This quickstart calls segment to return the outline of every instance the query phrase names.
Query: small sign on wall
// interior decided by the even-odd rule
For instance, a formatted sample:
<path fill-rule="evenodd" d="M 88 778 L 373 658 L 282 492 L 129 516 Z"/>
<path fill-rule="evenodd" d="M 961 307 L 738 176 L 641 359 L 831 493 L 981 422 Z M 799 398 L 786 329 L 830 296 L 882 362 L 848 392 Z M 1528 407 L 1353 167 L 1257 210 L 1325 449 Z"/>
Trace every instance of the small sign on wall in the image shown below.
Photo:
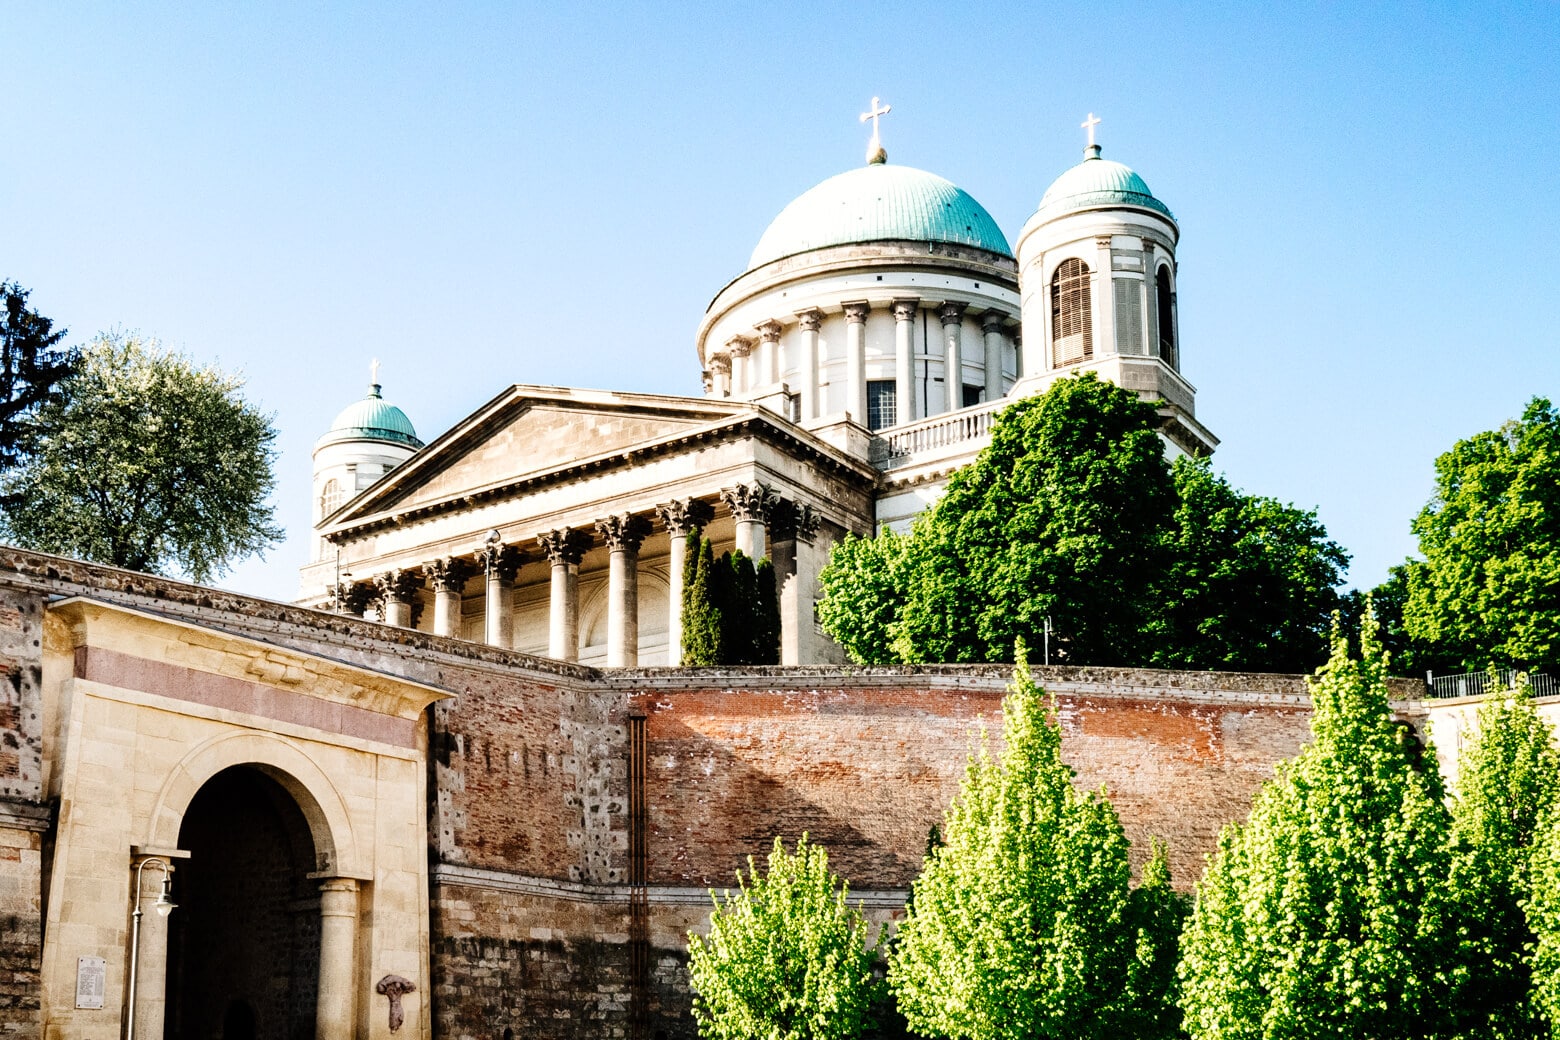
<path fill-rule="evenodd" d="M 99 957 L 86 956 L 78 958 L 75 1005 L 76 1009 L 102 1009 L 104 1005 L 106 970 L 106 960 Z"/>

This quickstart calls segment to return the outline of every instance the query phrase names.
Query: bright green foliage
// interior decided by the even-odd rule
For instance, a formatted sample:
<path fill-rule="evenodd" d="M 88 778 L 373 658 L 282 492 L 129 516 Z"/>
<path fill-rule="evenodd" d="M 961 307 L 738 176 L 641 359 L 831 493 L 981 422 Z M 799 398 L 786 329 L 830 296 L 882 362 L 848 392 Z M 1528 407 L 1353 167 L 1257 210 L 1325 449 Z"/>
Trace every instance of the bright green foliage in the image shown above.
<path fill-rule="evenodd" d="M 1177 502 L 1163 593 L 1153 624 L 1153 665 L 1170 668 L 1307 672 L 1326 657 L 1329 617 L 1338 607 L 1336 589 L 1350 557 L 1326 532 L 1314 514 L 1269 498 L 1243 494 L 1211 470 L 1207 462 L 1182 456 L 1172 466 Z"/>
<path fill-rule="evenodd" d="M 1164 533 L 1174 507 L 1174 494 L 1154 408 L 1133 393 L 1088 375 L 1059 380 L 1044 394 L 1009 405 L 993 428 L 991 445 L 972 464 L 954 475 L 942 500 L 916 523 L 916 563 L 894 634 L 893 653 L 906 662 L 1000 661 L 1008 656 L 1017 638 L 1040 646 L 1049 615 L 1071 663 L 1140 664 L 1146 655 L 1143 636 L 1165 562 Z"/>
<path fill-rule="evenodd" d="M 689 935 L 690 975 L 695 994 L 694 1013 L 702 1037 L 712 1040 L 794 1040 L 859 1037 L 868 1026 L 882 985 L 873 972 L 875 953 L 868 943 L 869 925 L 860 909 L 847 905 L 848 887 L 829 870 L 824 848 L 809 844 L 804 833 L 791 854 L 778 837 L 768 859 L 767 872 L 760 874 L 750 856 L 747 882 L 738 874 L 739 892 L 715 898 L 709 937 Z"/>
<path fill-rule="evenodd" d="M 1526 908 L 1527 921 L 1537 940 L 1531 963 L 1534 1002 L 1538 1010 L 1551 1024 L 1551 1037 L 1560 1040 L 1560 811 L 1552 811 L 1541 822 L 1530 860 L 1532 896 Z"/>
<path fill-rule="evenodd" d="M 819 577 L 821 594 L 817 604 L 818 619 L 826 631 L 841 644 L 852 659 L 859 664 L 890 664 L 899 661 L 892 649 L 892 627 L 902 609 L 909 583 L 911 538 L 886 529 L 875 538 L 861 538 L 851 534 L 832 548 L 829 562 Z"/>
<path fill-rule="evenodd" d="M 1182 937 L 1181 1001 L 1187 1031 L 1194 1038 L 1372 1038 L 1382 1040 L 1450 1036 L 1449 995 L 1463 983 L 1454 896 L 1448 891 L 1450 819 L 1435 770 L 1419 771 L 1388 706 L 1385 663 L 1370 618 L 1363 626 L 1364 659 L 1352 660 L 1343 637 L 1335 635 L 1332 658 L 1311 684 L 1313 741 L 1262 788 L 1247 822 L 1227 826 L 1199 888 L 1197 906 Z"/>
<path fill-rule="evenodd" d="M 1179 987 L 1176 975 L 1179 953 L 1179 938 L 1191 908 L 1189 900 L 1172 888 L 1165 845 L 1154 838 L 1150 857 L 1143 869 L 1140 884 L 1131 892 L 1124 918 L 1128 947 L 1127 979 L 1118 1020 L 1120 1035 L 1138 1040 L 1184 1037 L 1180 1027 L 1182 1016 L 1177 1000 Z"/>
<path fill-rule="evenodd" d="M 690 533 L 685 563 L 682 624 L 683 644 L 682 665 L 691 666 L 779 663 L 780 617 L 773 565 L 766 559 L 757 564 L 740 551 L 714 558 L 711 542 Z"/>
<path fill-rule="evenodd" d="M 1353 589 L 1342 597 L 1343 628 L 1355 653 L 1359 650 L 1359 621 L 1369 609 L 1379 621 L 1378 640 L 1387 654 L 1392 675 L 1421 676 L 1428 670 L 1443 674 L 1462 670 L 1461 661 L 1434 644 L 1414 636 L 1408 631 L 1404 618 L 1409 593 L 1408 572 L 1412 562 L 1390 567 L 1388 579 L 1368 593 Z"/>
<path fill-rule="evenodd" d="M 1461 441 L 1436 460 L 1437 493 L 1412 524 L 1425 560 L 1408 564 L 1409 595 L 1405 613 L 1406 628 L 1415 637 L 1438 645 L 1459 659 L 1467 670 L 1478 670 L 1490 663 L 1541 668 L 1560 665 L 1560 413 L 1546 400 L 1535 397 L 1519 420 Z"/>
<path fill-rule="evenodd" d="M 711 542 L 693 530 L 688 537 L 688 548 L 685 559 L 682 612 L 682 664 L 686 666 L 708 666 L 720 663 L 723 653 L 722 641 L 723 619 L 714 602 L 713 588 L 715 564 Z"/>
<path fill-rule="evenodd" d="M 888 981 L 912 1030 L 921 1035 L 991 1040 L 1173 1036 L 1163 1025 L 1174 1018 L 1173 1009 L 1149 1004 L 1164 997 L 1165 962 L 1175 962 L 1172 911 L 1163 906 L 1163 859 L 1150 871 L 1150 891 L 1133 907 L 1129 885 L 1128 844 L 1114 810 L 1101 793 L 1083 794 L 1074 788 L 1072 770 L 1060 760 L 1060 728 L 1021 660 L 1004 706 L 1003 749 L 995 761 L 984 746 L 972 757 L 959 795 L 945 817 L 941 845 L 932 845 L 898 935 Z"/>
<path fill-rule="evenodd" d="M 58 399 L 61 385 L 75 370 L 79 362 L 78 351 L 59 346 L 67 331 L 63 329 L 55 330 L 52 321 L 28 306 L 30 292 L 13 282 L 0 282 L 0 468 L 16 465 L 27 438 L 27 420 L 46 402 Z"/>
<path fill-rule="evenodd" d="M 1531 1000 L 1532 974 L 1529 953 L 1535 938 L 1522 909 L 1532 892 L 1530 871 L 1535 843 L 1560 794 L 1560 754 L 1553 744 L 1554 734 L 1535 709 L 1524 683 L 1508 694 L 1494 696 L 1479 712 L 1477 735 L 1461 754 L 1456 798 L 1453 803 L 1454 831 L 1453 887 L 1467 918 L 1470 976 L 1452 1003 L 1470 1034 L 1495 1037 L 1548 1037 L 1549 1028 Z"/>
<path fill-rule="evenodd" d="M 269 419 L 238 396 L 243 382 L 211 368 L 202 368 L 133 335 L 102 334 L 83 351 L 79 370 L 63 384 L 61 398 L 43 403 L 33 419 L 23 462 L 4 480 L 7 536 L 26 547 L 154 573 L 174 567 L 196 581 L 208 581 L 237 559 L 261 551 L 282 536 L 267 500 L 273 489 L 274 432 Z"/>

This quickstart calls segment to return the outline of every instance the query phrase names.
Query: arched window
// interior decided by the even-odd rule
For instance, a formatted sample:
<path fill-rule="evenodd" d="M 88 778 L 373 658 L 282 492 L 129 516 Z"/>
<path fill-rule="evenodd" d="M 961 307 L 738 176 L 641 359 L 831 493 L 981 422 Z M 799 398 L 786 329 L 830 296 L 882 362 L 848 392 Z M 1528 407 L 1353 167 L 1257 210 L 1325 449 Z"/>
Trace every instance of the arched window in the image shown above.
<path fill-rule="evenodd" d="M 1169 268 L 1161 264 L 1156 273 L 1156 307 L 1160 357 L 1173 368 L 1177 368 L 1175 336 L 1175 318 Z"/>
<path fill-rule="evenodd" d="M 1052 347 L 1052 368 L 1092 359 L 1092 309 L 1089 267 L 1079 259 L 1067 259 L 1056 269 L 1051 287 Z"/>
<path fill-rule="evenodd" d="M 321 493 L 320 502 L 321 510 L 320 514 L 322 518 L 331 514 L 341 505 L 344 497 L 340 486 L 336 478 L 330 478 L 324 485 Z"/>

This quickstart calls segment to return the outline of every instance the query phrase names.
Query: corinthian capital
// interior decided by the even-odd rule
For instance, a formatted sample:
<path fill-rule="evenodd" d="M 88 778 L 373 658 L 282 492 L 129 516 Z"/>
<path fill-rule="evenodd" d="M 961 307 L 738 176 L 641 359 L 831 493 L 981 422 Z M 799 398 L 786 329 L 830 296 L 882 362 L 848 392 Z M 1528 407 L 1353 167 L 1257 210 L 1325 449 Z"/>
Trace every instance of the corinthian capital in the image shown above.
<path fill-rule="evenodd" d="M 844 303 L 844 315 L 848 324 L 860 324 L 865 322 L 871 309 L 870 303 L 865 301 Z"/>
<path fill-rule="evenodd" d="M 897 322 L 904 322 L 913 321 L 916 316 L 920 303 L 919 299 L 912 298 L 895 299 L 892 303 L 892 312 Z"/>
<path fill-rule="evenodd" d="M 759 482 L 752 482 L 725 489 L 720 492 L 722 500 L 726 503 L 737 520 L 767 522 L 772 511 L 781 498 L 769 485 Z"/>
<path fill-rule="evenodd" d="M 649 532 L 650 524 L 646 517 L 628 513 L 624 513 L 606 517 L 595 522 L 595 529 L 602 537 L 609 550 L 636 552 Z"/>
<path fill-rule="evenodd" d="M 521 563 L 521 555 L 516 547 L 504 543 L 490 536 L 489 540 L 476 552 L 476 561 L 488 577 L 497 577 L 501 580 L 512 581 L 515 577 Z"/>
<path fill-rule="evenodd" d="M 408 570 L 395 569 L 375 576 L 373 580 L 377 594 L 387 600 L 406 602 L 414 595 L 418 584 L 417 574 Z"/>
<path fill-rule="evenodd" d="M 436 592 L 460 592 L 464 587 L 465 581 L 472 575 L 472 566 L 464 559 L 452 557 L 431 560 L 424 564 L 423 568 Z"/>
<path fill-rule="evenodd" d="M 731 357 L 746 357 L 750 354 L 753 344 L 752 338 L 740 335 L 731 337 L 726 343 L 726 349 Z"/>
<path fill-rule="evenodd" d="M 755 330 L 759 333 L 762 340 L 768 342 L 775 342 L 780 339 L 783 327 L 780 322 L 772 319 L 762 322 L 755 326 Z"/>
<path fill-rule="evenodd" d="M 962 322 L 964 313 L 967 305 L 961 302 L 945 302 L 938 311 L 943 326 L 956 325 Z"/>
<path fill-rule="evenodd" d="M 796 312 L 799 321 L 801 331 L 815 333 L 819 331 L 823 317 L 823 312 L 815 308 L 811 308 Z"/>
<path fill-rule="evenodd" d="M 697 529 L 701 529 L 713 518 L 713 509 L 710 503 L 699 499 L 690 498 L 683 500 L 676 500 L 656 507 L 657 514 L 672 537 L 682 537 Z"/>
<path fill-rule="evenodd" d="M 544 554 L 551 563 L 578 565 L 593 541 L 592 536 L 586 531 L 565 528 L 552 530 L 538 535 L 537 541 Z"/>
<path fill-rule="evenodd" d="M 1005 313 L 999 310 L 992 309 L 986 311 L 981 317 L 981 321 L 983 333 L 990 334 L 1002 331 L 1007 317 Z"/>

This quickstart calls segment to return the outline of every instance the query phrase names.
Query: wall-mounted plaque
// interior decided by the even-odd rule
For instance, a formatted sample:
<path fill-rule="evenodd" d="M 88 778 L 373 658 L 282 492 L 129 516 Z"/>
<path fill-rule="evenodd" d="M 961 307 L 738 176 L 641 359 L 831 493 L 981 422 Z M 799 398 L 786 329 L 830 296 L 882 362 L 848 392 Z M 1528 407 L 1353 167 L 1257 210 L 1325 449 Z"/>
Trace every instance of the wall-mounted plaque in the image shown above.
<path fill-rule="evenodd" d="M 106 961 L 99 957 L 86 956 L 78 958 L 75 1005 L 76 1009 L 102 1009 L 104 1005 L 106 970 Z"/>

